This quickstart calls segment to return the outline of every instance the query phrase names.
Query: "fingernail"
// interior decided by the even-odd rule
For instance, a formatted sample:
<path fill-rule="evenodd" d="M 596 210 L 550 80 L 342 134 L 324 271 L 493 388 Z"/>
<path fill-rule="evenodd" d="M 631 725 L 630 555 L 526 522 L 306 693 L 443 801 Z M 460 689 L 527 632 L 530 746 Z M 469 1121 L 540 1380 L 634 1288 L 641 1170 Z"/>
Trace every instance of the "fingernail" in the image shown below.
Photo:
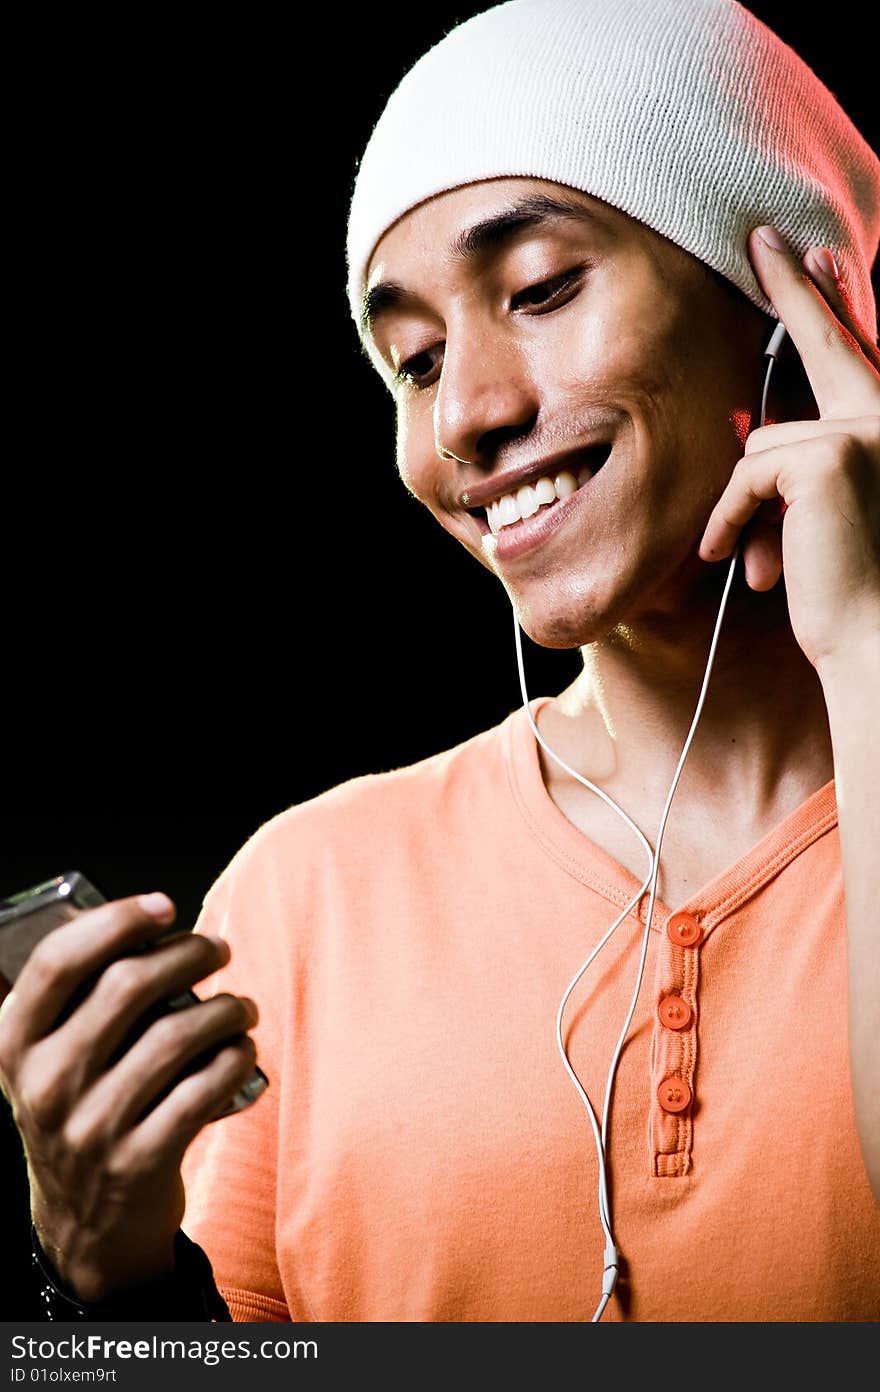
<path fill-rule="evenodd" d="M 814 264 L 818 266 L 819 270 L 836 281 L 839 279 L 839 269 L 833 253 L 826 247 L 811 248 L 811 258 Z"/>
<path fill-rule="evenodd" d="M 766 225 L 756 228 L 757 233 L 766 244 L 775 250 L 780 251 L 784 251 L 788 250 L 787 245 L 777 230 L 770 225 Z"/>
<path fill-rule="evenodd" d="M 174 905 L 168 896 L 160 891 L 140 896 L 138 901 L 141 908 L 146 912 L 154 916 L 161 916 L 173 909 Z"/>

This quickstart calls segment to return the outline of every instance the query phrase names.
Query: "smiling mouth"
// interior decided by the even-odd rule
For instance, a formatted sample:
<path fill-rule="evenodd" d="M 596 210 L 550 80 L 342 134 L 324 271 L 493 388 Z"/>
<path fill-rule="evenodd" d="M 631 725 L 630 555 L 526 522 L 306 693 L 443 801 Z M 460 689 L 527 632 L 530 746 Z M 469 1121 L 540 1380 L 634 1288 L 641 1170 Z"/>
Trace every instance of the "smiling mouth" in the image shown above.
<path fill-rule="evenodd" d="M 549 473 L 504 495 L 489 506 L 467 509 L 481 523 L 481 529 L 487 527 L 493 535 L 541 512 L 549 511 L 575 493 L 601 469 L 611 452 L 611 442 L 604 443 L 586 448 L 581 452 L 582 462 L 576 465 L 576 455 L 571 461 L 576 467 L 562 469 L 555 473 Z"/>

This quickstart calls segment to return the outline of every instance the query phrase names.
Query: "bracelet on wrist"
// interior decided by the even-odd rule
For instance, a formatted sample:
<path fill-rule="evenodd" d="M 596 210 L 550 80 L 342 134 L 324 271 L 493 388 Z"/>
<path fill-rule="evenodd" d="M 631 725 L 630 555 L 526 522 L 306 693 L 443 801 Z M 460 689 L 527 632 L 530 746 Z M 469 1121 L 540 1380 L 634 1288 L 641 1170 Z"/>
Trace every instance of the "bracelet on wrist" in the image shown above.
<path fill-rule="evenodd" d="M 85 1302 L 66 1289 L 43 1249 L 33 1224 L 31 1228 L 31 1260 L 39 1285 L 39 1292 L 45 1316 L 49 1321 L 108 1320 L 175 1320 L 232 1322 L 229 1309 L 216 1287 L 210 1262 L 205 1252 L 179 1229 L 174 1240 L 175 1267 L 171 1272 L 116 1293 L 101 1301 Z"/>

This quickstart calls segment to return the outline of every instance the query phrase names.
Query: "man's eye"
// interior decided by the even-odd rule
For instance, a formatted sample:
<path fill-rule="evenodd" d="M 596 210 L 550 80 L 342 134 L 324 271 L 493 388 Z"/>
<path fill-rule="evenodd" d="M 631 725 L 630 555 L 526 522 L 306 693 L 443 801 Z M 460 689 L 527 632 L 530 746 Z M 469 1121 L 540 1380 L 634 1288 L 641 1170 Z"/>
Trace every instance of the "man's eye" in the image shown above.
<path fill-rule="evenodd" d="M 426 351 L 413 356 L 400 364 L 394 375 L 395 383 L 405 383 L 421 389 L 430 384 L 430 379 L 437 366 L 430 352 Z"/>
<path fill-rule="evenodd" d="M 535 283 L 514 295 L 510 302 L 510 308 L 514 310 L 521 307 L 551 310 L 562 305 L 578 287 L 584 268 L 579 266 L 550 279 Z M 428 350 L 415 355 L 401 363 L 394 375 L 395 384 L 405 384 L 420 390 L 433 384 L 442 365 L 442 351 L 438 357 L 433 356 L 436 350 Z"/>
<path fill-rule="evenodd" d="M 533 284 L 511 298 L 511 310 L 521 306 L 530 307 L 543 307 L 563 298 L 564 293 L 575 286 L 580 276 L 580 267 L 568 271 L 554 278 Z"/>

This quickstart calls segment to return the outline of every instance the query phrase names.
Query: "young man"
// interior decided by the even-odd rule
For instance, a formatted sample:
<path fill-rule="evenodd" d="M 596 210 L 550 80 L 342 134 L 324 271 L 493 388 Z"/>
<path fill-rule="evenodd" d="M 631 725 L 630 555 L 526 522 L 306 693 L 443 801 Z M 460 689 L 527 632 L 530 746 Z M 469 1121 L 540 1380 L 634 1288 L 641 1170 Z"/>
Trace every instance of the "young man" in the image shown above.
<path fill-rule="evenodd" d="M 302 1321 L 869 1320 L 880 1314 L 880 1121 L 877 1114 L 878 940 L 876 697 L 880 696 L 880 382 L 869 271 L 880 226 L 879 163 L 819 81 L 747 11 L 724 0 L 692 7 L 687 24 L 671 0 L 512 0 L 458 27 L 416 65 L 389 102 L 360 166 L 349 223 L 349 295 L 367 352 L 395 397 L 398 469 L 407 488 L 506 587 L 517 622 L 541 645 L 582 649 L 585 670 L 564 694 L 532 699 L 495 728 L 407 769 L 355 779 L 273 818 L 244 846 L 206 896 L 198 942 L 180 941 L 112 976 L 60 1027 L 55 1017 L 77 981 L 143 935 L 145 915 L 132 900 L 94 911 L 27 967 L 0 1023 L 0 1062 L 31 1159 L 34 1222 L 43 1249 L 77 1299 L 121 1298 L 171 1269 L 186 1182 L 185 1232 L 205 1249 L 233 1318 Z M 232 952 L 217 985 L 260 1001 L 256 1041 L 271 1087 L 242 1117 L 205 1125 L 254 1058 L 237 1043 L 142 1115 L 184 1058 L 254 1022 L 246 1001 L 229 994 L 176 1018 L 107 1067 L 124 1021 L 154 996 L 203 976 Z M 768 348 L 779 318 L 789 333 L 759 426 Z M 724 617 L 701 717 L 688 744 L 720 612 Z M 62 1058 L 84 1058 L 83 1074 L 62 1081 Z M 664 822 L 684 747 L 688 758 Z"/>

